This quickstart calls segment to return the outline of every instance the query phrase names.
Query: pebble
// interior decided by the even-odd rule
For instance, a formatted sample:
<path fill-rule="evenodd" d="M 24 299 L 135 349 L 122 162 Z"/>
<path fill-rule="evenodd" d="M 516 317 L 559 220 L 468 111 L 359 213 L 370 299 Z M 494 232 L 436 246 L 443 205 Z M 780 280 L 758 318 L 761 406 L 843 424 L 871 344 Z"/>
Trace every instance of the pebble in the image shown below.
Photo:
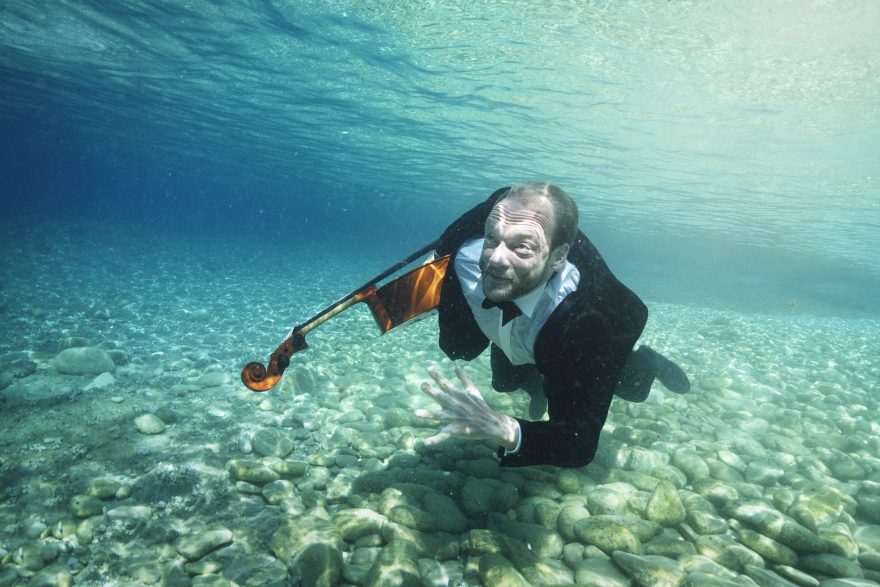
<path fill-rule="evenodd" d="M 196 385 L 202 388 L 219 387 L 227 384 L 231 382 L 231 378 L 229 374 L 218 371 L 209 372 L 202 375 L 195 381 Z"/>
<path fill-rule="evenodd" d="M 807 380 L 814 369 L 776 374 L 775 358 L 766 356 L 763 371 L 727 373 L 715 396 L 698 399 L 658 394 L 640 407 L 623 406 L 611 414 L 617 433 L 607 435 L 608 453 L 584 469 L 529 467 L 519 470 L 499 468 L 490 448 L 480 443 L 451 443 L 440 451 L 420 445 L 428 430 L 411 417 L 412 410 L 371 386 L 368 402 L 357 382 L 345 388 L 329 367 L 304 368 L 304 385 L 286 375 L 295 393 L 272 396 L 264 411 L 247 412 L 253 419 L 212 441 L 205 467 L 188 476 L 163 481 L 161 499 L 146 496 L 134 480 L 135 496 L 154 506 L 116 503 L 127 480 L 95 479 L 71 503 L 64 527 L 53 517 L 51 531 L 23 515 L 19 520 L 30 545 L 4 544 L 8 556 L 29 562 L 31 577 L 61 566 L 75 574 L 89 564 L 107 564 L 108 544 L 128 541 L 132 560 L 116 563 L 121 579 L 183 584 L 274 584 L 231 572 L 232 560 L 244 554 L 245 537 L 236 531 L 236 546 L 212 556 L 209 546 L 185 546 L 195 532 L 148 553 L 156 560 L 178 560 L 179 574 L 170 582 L 172 564 L 154 565 L 132 546 L 142 536 L 123 536 L 122 529 L 145 528 L 177 536 L 158 522 L 171 514 L 183 516 L 187 508 L 217 507 L 243 516 L 269 541 L 275 558 L 264 554 L 267 567 L 283 568 L 277 585 L 289 574 L 304 583 L 381 584 L 388 578 L 401 584 L 562 584 L 575 582 L 599 586 L 650 585 L 852 587 L 874 584 L 880 569 L 879 441 L 871 437 L 877 405 L 834 384 L 835 397 L 823 398 Z M 232 376 L 182 356 L 180 368 L 154 363 L 162 377 L 188 378 L 185 391 L 231 384 Z M 193 409 L 178 425 L 208 413 L 232 423 L 240 399 L 229 394 L 210 410 Z M 254 458 L 227 461 L 228 479 L 219 480 L 241 493 L 215 491 L 217 480 L 204 472 L 247 449 Z M 749 394 L 757 378 L 779 392 L 771 398 Z M 39 542 L 64 544 L 52 559 Z M 509 408 L 523 399 L 512 393 L 499 399 Z M 218 547 L 231 543 L 232 533 L 222 528 Z M 135 466 L 108 471 L 135 478 Z M 133 354 L 132 371 L 125 370 L 126 383 L 142 362 Z M 110 401 L 138 402 L 134 394 L 119 395 Z M 409 377 L 407 369 L 392 368 L 392 377 Z M 110 524 L 131 519 L 153 521 L 146 524 Z M 93 378 L 114 385 L 108 371 Z M 319 394 L 302 398 L 303 390 L 321 388 Z M 177 419 L 154 413 L 166 426 Z M 845 368 L 833 369 L 835 377 L 846 379 Z M 82 477 L 70 477 L 77 489 Z"/>
<path fill-rule="evenodd" d="M 747 564 L 762 566 L 764 562 L 758 554 L 736 541 L 732 536 L 725 534 L 712 534 L 698 537 L 695 543 L 698 552 L 731 570 L 738 571 Z"/>
<path fill-rule="evenodd" d="M 62 350 L 53 360 L 53 365 L 58 372 L 73 375 L 99 375 L 105 372 L 115 372 L 116 366 L 109 354 L 105 351 L 96 347 L 75 347 Z"/>
<path fill-rule="evenodd" d="M 97 389 L 104 389 L 113 386 L 116 382 L 116 380 L 110 372 L 104 372 L 99 375 L 82 389 L 86 391 Z"/>
<path fill-rule="evenodd" d="M 254 484 L 260 485 L 272 482 L 280 479 L 279 473 L 271 469 L 259 461 L 250 459 L 233 459 L 228 462 L 226 466 L 227 470 L 232 478 Z"/>
<path fill-rule="evenodd" d="M 642 551 L 642 543 L 624 521 L 611 516 L 601 515 L 599 516 L 591 516 L 580 520 L 574 524 L 574 534 L 583 542 L 597 547 L 608 555 L 617 550 L 639 555 Z"/>
<path fill-rule="evenodd" d="M 253 449 L 256 453 L 262 456 L 274 456 L 282 459 L 292 452 L 296 444 L 293 438 L 283 431 L 276 428 L 264 428 L 255 434 L 251 441 Z"/>
<path fill-rule="evenodd" d="M 738 528 L 736 531 L 739 538 L 744 545 L 763 557 L 768 561 L 773 563 L 792 566 L 796 566 L 798 561 L 798 555 L 793 549 L 770 538 L 764 535 L 746 528 Z"/>
<path fill-rule="evenodd" d="M 121 483 L 112 479 L 100 478 L 89 483 L 86 489 L 86 495 L 89 495 L 105 501 L 114 499 L 122 485 Z"/>
<path fill-rule="evenodd" d="M 863 578 L 863 573 L 858 563 L 836 555 L 826 553 L 805 555 L 800 557 L 798 568 L 807 571 L 811 571 L 833 577 L 858 578 Z"/>
<path fill-rule="evenodd" d="M 743 569 L 744 573 L 761 587 L 798 587 L 797 584 L 792 582 L 769 569 L 762 567 L 750 565 L 746 565 Z"/>
<path fill-rule="evenodd" d="M 491 514 L 488 521 L 488 528 L 506 536 L 520 540 L 526 544 L 531 552 L 540 559 L 557 559 L 561 557 L 564 544 L 562 537 L 555 531 L 538 524 L 515 521 L 502 514 Z"/>
<path fill-rule="evenodd" d="M 165 425 L 163 421 L 155 415 L 151 413 L 147 413 L 136 417 L 134 421 L 137 430 L 143 434 L 148 435 L 155 435 L 163 433 L 165 430 Z"/>
<path fill-rule="evenodd" d="M 489 553 L 480 557 L 479 566 L 479 574 L 483 584 L 489 587 L 528 587 L 531 585 L 522 574 L 519 573 L 510 561 L 501 555 L 496 553 Z M 419 585 L 421 582 L 415 582 L 414 585 Z"/>
<path fill-rule="evenodd" d="M 222 547 L 231 544 L 233 540 L 233 536 L 232 532 L 224 528 L 205 531 L 200 531 L 181 537 L 176 545 L 176 549 L 179 554 L 190 561 L 195 561 L 200 559 L 209 553 Z"/>
<path fill-rule="evenodd" d="M 402 587 L 417 587 L 421 585 L 418 562 L 419 558 L 416 548 L 412 543 L 406 540 L 392 540 L 381 550 L 371 567 L 364 585 L 368 587 L 383 587 L 387 585 L 394 585 Z"/>
<path fill-rule="evenodd" d="M 681 565 L 676 560 L 656 555 L 638 555 L 620 551 L 614 551 L 611 556 L 621 568 L 640 585 L 658 587 L 678 587 L 684 585 L 687 579 L 687 575 Z"/>
<path fill-rule="evenodd" d="M 152 514 L 152 509 L 148 506 L 137 505 L 133 506 L 121 506 L 107 510 L 107 515 L 108 519 L 113 520 L 134 519 L 147 520 L 151 518 Z"/>
<path fill-rule="evenodd" d="M 271 537 L 270 547 L 277 558 L 292 571 L 298 573 L 305 585 L 335 585 L 339 582 L 343 565 L 342 554 L 343 543 L 341 534 L 334 523 L 330 520 L 327 512 L 320 508 L 314 508 L 298 516 L 287 518 Z"/>
<path fill-rule="evenodd" d="M 575 581 L 577 584 L 586 585 L 593 587 L 630 587 L 632 583 L 631 579 L 619 569 L 620 568 L 608 560 L 594 558 L 590 558 L 582 561 L 575 569 Z"/>
<path fill-rule="evenodd" d="M 89 495 L 78 495 L 72 498 L 69 508 L 72 514 L 78 518 L 87 518 L 93 516 L 102 514 L 104 506 L 103 502 L 97 498 Z"/>
<path fill-rule="evenodd" d="M 661 481 L 656 487 L 647 505 L 646 512 L 647 519 L 664 526 L 675 526 L 681 523 L 685 520 L 686 514 L 685 508 L 675 486 L 668 481 Z"/>

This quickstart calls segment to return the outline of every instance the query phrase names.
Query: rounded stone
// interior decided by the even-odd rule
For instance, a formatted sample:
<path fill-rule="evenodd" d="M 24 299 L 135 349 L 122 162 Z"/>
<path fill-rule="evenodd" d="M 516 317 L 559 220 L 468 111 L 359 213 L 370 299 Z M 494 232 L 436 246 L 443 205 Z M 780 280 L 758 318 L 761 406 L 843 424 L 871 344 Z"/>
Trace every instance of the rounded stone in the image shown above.
<path fill-rule="evenodd" d="M 148 413 L 137 417 L 134 421 L 137 430 L 143 434 L 150 435 L 155 435 L 163 433 L 165 430 L 165 426 L 164 422 L 152 413 Z"/>
<path fill-rule="evenodd" d="M 110 355 L 105 351 L 97 347 L 75 347 L 62 350 L 54 359 L 53 364 L 56 370 L 61 373 L 75 375 L 98 375 L 105 372 L 114 372 L 116 367 Z"/>
<path fill-rule="evenodd" d="M 102 500 L 111 500 L 116 498 L 117 493 L 122 486 L 122 484 L 112 479 L 96 479 L 89 484 L 86 490 L 86 494 Z"/>
<path fill-rule="evenodd" d="M 760 556 L 748 548 L 739 543 L 728 535 L 722 534 L 700 536 L 696 541 L 696 547 L 699 552 L 725 567 L 735 571 L 740 569 L 747 564 L 758 566 L 765 564 Z"/>
<path fill-rule="evenodd" d="M 856 541 L 862 551 L 873 551 L 880 552 L 880 525 L 863 525 L 856 528 L 853 533 Z"/>
<path fill-rule="evenodd" d="M 611 554 L 615 562 L 639 585 L 649 585 L 669 587 L 678 587 L 685 584 L 687 576 L 682 566 L 675 560 L 656 555 L 638 555 L 616 550 Z"/>
<path fill-rule="evenodd" d="M 467 513 L 472 514 L 488 513 L 492 509 L 491 506 L 494 492 L 492 486 L 485 482 L 469 476 L 462 489 L 461 504 Z"/>
<path fill-rule="evenodd" d="M 664 526 L 676 526 L 685 520 L 686 512 L 677 490 L 673 484 L 667 481 L 660 481 L 655 489 L 648 503 L 646 510 L 646 516 L 648 520 L 655 522 Z"/>
<path fill-rule="evenodd" d="M 502 535 L 512 537 L 522 541 L 527 544 L 534 555 L 541 559 L 557 559 L 561 556 L 564 544 L 561 536 L 556 532 L 538 524 L 521 522 L 510 519 L 504 514 L 497 513 L 490 515 L 488 522 L 489 529 L 497 532 Z"/>
<path fill-rule="evenodd" d="M 290 481 L 284 480 L 277 480 L 266 483 L 262 488 L 261 493 L 265 502 L 271 505 L 276 505 L 284 501 L 293 497 L 295 493 L 295 487 Z"/>
<path fill-rule="evenodd" d="M 288 478 L 296 478 L 305 475 L 308 471 L 310 465 L 304 461 L 279 460 L 269 464 L 270 468 L 278 473 L 283 477 Z"/>
<path fill-rule="evenodd" d="M 748 482 L 766 486 L 772 485 L 779 481 L 784 475 L 784 471 L 782 467 L 768 461 L 762 460 L 756 460 L 749 463 L 745 471 L 745 477 Z"/>
<path fill-rule="evenodd" d="M 819 554 L 811 554 L 800 557 L 799 566 L 801 570 L 811 571 L 838 578 L 863 578 L 863 572 L 858 563 L 836 555 L 825 553 Z"/>
<path fill-rule="evenodd" d="M 876 572 L 880 572 L 880 552 L 866 551 L 868 552 L 861 552 L 858 557 L 859 564 L 865 569 L 868 569 Z"/>
<path fill-rule="evenodd" d="M 232 459 L 227 464 L 227 470 L 232 478 L 243 481 L 260 485 L 278 480 L 280 475 L 259 461 L 248 459 Z"/>
<path fill-rule="evenodd" d="M 59 563 L 55 563 L 40 570 L 29 584 L 40 587 L 71 587 L 73 584 L 73 577 L 69 569 Z M 6 585 L 1 578 L 0 579 L 0 584 Z"/>
<path fill-rule="evenodd" d="M 103 513 L 103 502 L 94 496 L 86 495 L 78 495 L 73 497 L 70 503 L 70 512 L 76 517 L 81 518 L 85 518 L 101 514 Z"/>
<path fill-rule="evenodd" d="M 230 375 L 226 373 L 218 371 L 210 372 L 201 375 L 196 381 L 196 385 L 203 388 L 218 387 L 226 384 L 231 381 Z"/>
<path fill-rule="evenodd" d="M 437 522 L 433 515 L 415 507 L 403 504 L 392 507 L 388 513 L 388 518 L 394 522 L 419 531 L 429 533 L 435 531 L 437 526 Z"/>
<path fill-rule="evenodd" d="M 252 440 L 252 446 L 254 451 L 262 456 L 274 456 L 282 459 L 292 452 L 295 447 L 295 441 L 282 430 L 275 428 L 265 428 L 256 433 Z"/>
<path fill-rule="evenodd" d="M 796 566 L 798 561 L 798 557 L 794 550 L 787 546 L 759 533 L 747 528 L 737 528 L 737 534 L 740 540 L 743 544 L 757 553 L 768 561 L 779 564 L 791 566 Z"/>
<path fill-rule="evenodd" d="M 342 538 L 346 541 L 352 543 L 366 536 L 380 534 L 388 522 L 387 518 L 381 514 L 369 509 L 361 508 L 355 508 L 341 511 L 334 515 L 333 520 Z"/>
<path fill-rule="evenodd" d="M 425 495 L 422 500 L 426 512 L 431 513 L 436 521 L 437 529 L 443 532 L 447 532 L 453 534 L 460 534 L 466 531 L 469 525 L 468 519 L 450 497 L 438 493 L 430 492 Z"/>
<path fill-rule="evenodd" d="M 677 531 L 668 530 L 667 531 L 651 539 L 643 544 L 644 550 L 644 554 L 659 555 L 675 559 L 695 554 L 696 550 L 695 546 L 690 542 L 681 538 Z"/>
<path fill-rule="evenodd" d="M 717 456 L 720 461 L 740 473 L 744 473 L 747 467 L 747 465 L 741 457 L 735 453 L 727 450 L 718 450 Z"/>
<path fill-rule="evenodd" d="M 401 539 L 396 539 L 391 541 L 382 549 L 374 562 L 364 583 L 365 587 L 383 587 L 387 585 L 394 585 L 400 587 L 418 587 L 422 585 L 418 563 L 419 554 L 416 548 L 411 542 Z"/>
<path fill-rule="evenodd" d="M 679 489 L 683 488 L 688 482 L 687 476 L 675 466 L 669 464 L 657 465 L 651 470 L 650 475 L 655 478 L 671 482 Z"/>
<path fill-rule="evenodd" d="M 560 469 L 556 480 L 556 484 L 559 490 L 564 494 L 574 494 L 578 493 L 581 487 L 581 482 L 576 473 L 567 469 Z"/>
<path fill-rule="evenodd" d="M 698 480 L 710 477 L 709 467 L 699 454 L 692 449 L 684 448 L 680 448 L 673 453 L 672 464 L 684 473 L 688 478 L 691 484 Z"/>
<path fill-rule="evenodd" d="M 831 525 L 837 521 L 843 512 L 843 503 L 839 495 L 829 488 L 817 491 L 803 493 L 795 496 L 793 503 L 787 511 L 790 516 L 811 530 L 816 531 L 819 527 Z"/>
<path fill-rule="evenodd" d="M 574 527 L 577 522 L 583 519 L 590 517 L 590 513 L 584 506 L 577 504 L 564 505 L 560 511 L 557 521 L 557 529 L 561 536 L 568 542 L 575 540 L 576 538 Z"/>
<path fill-rule="evenodd" d="M 593 516 L 579 520 L 574 526 L 574 532 L 578 539 L 587 544 L 594 545 L 607 554 L 617 551 L 625 551 L 629 553 L 638 554 L 642 553 L 642 544 L 632 531 L 625 525 L 607 516 Z"/>
<path fill-rule="evenodd" d="M 779 512 L 767 504 L 759 501 L 745 500 L 730 505 L 726 512 L 729 516 L 737 519 L 749 525 L 760 533 L 788 546 L 800 553 L 823 553 L 829 551 L 829 544 L 812 532 L 791 518 Z"/>
<path fill-rule="evenodd" d="M 604 487 L 600 487 L 591 491 L 588 495 L 588 509 L 593 513 L 597 515 L 602 515 L 623 514 L 627 512 L 628 500 L 628 495 L 616 490 Z"/>
<path fill-rule="evenodd" d="M 631 587 L 632 581 L 615 565 L 611 561 L 598 558 L 590 558 L 582 561 L 575 567 L 575 582 L 580 585 L 586 585 L 592 587 Z"/>
<path fill-rule="evenodd" d="M 700 509 L 688 509 L 686 515 L 686 521 L 696 532 L 703 535 L 708 534 L 717 534 L 725 532 L 728 528 L 727 521 L 709 511 Z"/>
<path fill-rule="evenodd" d="M 181 537 L 178 542 L 176 548 L 178 553 L 190 561 L 194 561 L 200 559 L 209 553 L 222 547 L 232 543 L 233 539 L 232 532 L 224 528 L 199 532 Z"/>
<path fill-rule="evenodd" d="M 480 557 L 479 568 L 480 577 L 485 585 L 493 587 L 529 587 L 530 583 L 519 573 L 511 562 L 499 554 L 489 553 Z"/>

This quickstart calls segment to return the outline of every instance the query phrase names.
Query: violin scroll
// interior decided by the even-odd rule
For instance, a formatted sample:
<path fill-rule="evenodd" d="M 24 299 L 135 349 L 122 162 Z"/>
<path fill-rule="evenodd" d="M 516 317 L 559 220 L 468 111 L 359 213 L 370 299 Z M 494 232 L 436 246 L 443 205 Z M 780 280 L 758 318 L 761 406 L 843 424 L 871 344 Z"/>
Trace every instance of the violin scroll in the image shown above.
<path fill-rule="evenodd" d="M 283 341 L 271 356 L 267 367 L 259 362 L 250 362 L 241 370 L 241 379 L 245 386 L 256 392 L 264 392 L 275 386 L 280 380 L 282 375 L 290 363 L 290 358 L 293 353 L 303 350 L 308 347 L 303 333 L 299 330 L 295 330 L 288 338 Z"/>

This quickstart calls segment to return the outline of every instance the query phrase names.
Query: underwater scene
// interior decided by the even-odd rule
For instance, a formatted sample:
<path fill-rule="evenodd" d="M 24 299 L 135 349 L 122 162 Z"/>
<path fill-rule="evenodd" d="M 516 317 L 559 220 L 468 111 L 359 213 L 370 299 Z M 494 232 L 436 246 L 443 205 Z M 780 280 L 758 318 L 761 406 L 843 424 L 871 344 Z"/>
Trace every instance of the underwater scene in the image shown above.
<path fill-rule="evenodd" d="M 880 4 L 867 0 L 732 1 L 196 0 L 177 1 L 2 0 L 0 15 L 0 586 L 333 586 L 880 587 L 880 240 Z M 558 242 L 559 208 L 488 199 L 500 187 L 548 181 L 571 195 L 585 239 Z M 491 292 L 532 273 L 541 271 L 540 288 L 573 278 L 575 289 L 547 307 Z M 476 275 L 485 302 L 454 304 L 466 289 L 463 237 L 485 237 Z M 484 315 L 498 322 L 481 330 L 500 350 L 450 351 L 447 333 L 479 322 Z M 646 397 L 623 397 L 622 384 L 635 349 L 651 348 Z M 540 318 L 517 362 L 517 325 Z M 510 386 L 498 383 L 510 369 L 534 369 Z M 519 315 L 508 319 L 503 304 L 515 299 Z"/>

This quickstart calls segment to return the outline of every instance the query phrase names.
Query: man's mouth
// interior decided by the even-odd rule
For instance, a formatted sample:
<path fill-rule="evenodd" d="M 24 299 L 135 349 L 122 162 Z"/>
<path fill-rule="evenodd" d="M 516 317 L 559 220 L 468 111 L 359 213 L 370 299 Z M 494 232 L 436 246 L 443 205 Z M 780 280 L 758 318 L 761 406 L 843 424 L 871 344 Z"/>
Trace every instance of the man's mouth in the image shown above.
<path fill-rule="evenodd" d="M 484 278 L 488 278 L 495 281 L 502 282 L 507 282 L 511 281 L 511 279 L 506 277 L 500 276 L 487 272 L 484 274 Z"/>

